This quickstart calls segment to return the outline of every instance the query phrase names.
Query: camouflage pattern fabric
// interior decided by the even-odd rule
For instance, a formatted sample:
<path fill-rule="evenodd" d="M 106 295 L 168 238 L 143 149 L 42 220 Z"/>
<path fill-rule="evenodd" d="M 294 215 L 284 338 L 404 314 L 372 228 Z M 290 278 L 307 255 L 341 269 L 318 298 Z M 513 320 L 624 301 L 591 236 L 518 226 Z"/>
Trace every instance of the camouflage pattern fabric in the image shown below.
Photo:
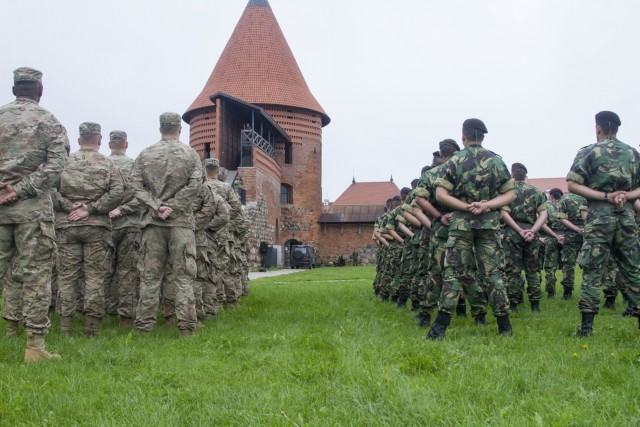
<path fill-rule="evenodd" d="M 583 236 L 571 230 L 567 229 L 564 235 L 565 238 L 561 255 L 563 276 L 562 283 L 563 287 L 570 290 L 574 288 L 575 284 L 575 271 L 578 255 L 583 243 Z M 584 228 L 583 212 L 588 211 L 586 201 L 583 197 L 573 194 L 567 194 L 557 203 L 557 217 L 560 219 L 566 219 L 578 227 Z"/>
<path fill-rule="evenodd" d="M 598 313 L 600 300 L 599 288 L 610 253 L 615 257 L 632 303 L 636 308 L 640 299 L 640 245 L 634 213 L 630 202 L 621 207 L 604 202 L 589 200 L 589 212 L 585 226 L 584 241 L 578 261 L 583 270 L 583 283 L 579 303 L 581 313 Z M 567 181 L 572 181 L 602 192 L 628 191 L 640 187 L 640 154 L 634 149 L 614 138 L 610 138 L 593 145 L 579 161 L 575 162 L 567 177 Z"/>
<path fill-rule="evenodd" d="M 221 271 L 226 267 L 225 249 L 227 246 L 227 234 L 226 230 L 230 217 L 229 206 L 223 198 L 216 193 L 211 192 L 214 210 L 214 215 L 206 227 L 207 251 L 209 262 L 209 278 L 204 282 L 203 295 L 203 304 L 205 315 L 215 315 L 225 300 L 224 289 Z M 205 187 L 211 191 L 210 187 L 206 186 Z"/>

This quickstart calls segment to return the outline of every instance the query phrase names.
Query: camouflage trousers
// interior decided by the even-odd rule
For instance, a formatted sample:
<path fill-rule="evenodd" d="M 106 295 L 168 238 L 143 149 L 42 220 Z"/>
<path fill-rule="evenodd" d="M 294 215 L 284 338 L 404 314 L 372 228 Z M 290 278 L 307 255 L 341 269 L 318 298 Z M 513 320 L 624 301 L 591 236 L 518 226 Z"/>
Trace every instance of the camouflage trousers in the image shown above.
<path fill-rule="evenodd" d="M 112 272 L 112 258 L 113 246 L 111 233 L 105 227 L 80 225 L 57 230 L 59 247 L 57 268 L 58 276 L 58 294 L 60 314 L 63 317 L 72 317 L 78 310 L 78 295 L 80 286 L 84 286 L 84 311 L 87 316 L 102 318 L 105 312 L 105 292 L 106 284 L 110 279 Z"/>
<path fill-rule="evenodd" d="M 9 320 L 24 321 L 26 330 L 38 334 L 46 334 L 51 325 L 48 316 L 48 311 L 51 299 L 51 290 L 50 285 L 51 273 L 55 259 L 55 242 L 56 238 L 53 224 L 48 222 L 34 222 L 21 224 L 0 224 L 0 277 L 5 278 L 4 288 L 5 304 L 2 318 Z"/>
<path fill-rule="evenodd" d="M 408 237 L 407 239 L 406 237 L 402 250 L 400 266 L 396 271 L 393 277 L 391 285 L 392 291 L 392 295 L 396 296 L 401 300 L 406 300 L 410 297 L 411 275 L 411 266 L 415 264 L 416 250 Z"/>
<path fill-rule="evenodd" d="M 568 289 L 573 289 L 575 284 L 575 268 L 579 253 L 583 244 L 583 236 L 572 231 L 567 231 L 564 236 L 565 238 L 561 253 L 563 278 L 561 282 L 563 286 Z"/>
<path fill-rule="evenodd" d="M 560 259 L 562 246 L 555 238 L 548 236 L 545 246 L 544 264 L 545 280 L 546 284 L 544 289 L 550 294 L 555 294 L 555 289 L 557 281 L 556 272 L 560 266 Z"/>
<path fill-rule="evenodd" d="M 204 300 L 205 291 L 208 287 L 207 281 L 208 282 L 212 281 L 211 272 L 211 265 L 208 254 L 208 246 L 200 246 L 196 248 L 197 254 L 196 262 L 197 270 L 197 274 L 193 284 L 194 295 L 196 302 L 196 312 L 198 320 L 204 320 L 216 313 L 207 313 L 208 310 L 215 310 L 215 308 L 207 307 Z"/>
<path fill-rule="evenodd" d="M 438 223 L 434 223 L 434 227 L 430 243 L 430 256 L 428 273 L 424 281 L 425 285 L 424 290 L 424 299 L 421 304 L 420 309 L 420 313 L 424 315 L 430 315 L 435 308 L 437 308 L 441 297 L 444 281 L 445 263 L 445 259 L 447 251 L 448 232 L 448 228 Z M 465 297 L 468 299 L 471 306 L 472 315 L 475 316 L 486 313 L 485 308 L 487 304 L 486 297 L 482 288 L 479 291 L 476 285 L 480 283 L 476 275 L 470 273 L 469 277 L 474 283 L 470 285 L 466 283 L 462 290 L 457 306 L 466 306 Z M 473 269 L 476 270 L 475 256 L 474 255 L 473 265 Z"/>
<path fill-rule="evenodd" d="M 416 257 L 414 265 L 411 270 L 413 274 L 411 282 L 411 299 L 419 305 L 425 300 L 425 287 L 431 260 L 431 240 L 431 229 L 424 227 L 421 231 L 421 236 L 419 246 L 417 249 Z"/>
<path fill-rule="evenodd" d="M 386 253 L 384 271 L 380 282 L 381 295 L 385 297 L 390 297 L 393 295 L 392 282 L 394 276 L 398 269 L 400 268 L 402 259 L 402 251 L 403 247 L 397 242 L 392 242 Z"/>
<path fill-rule="evenodd" d="M 384 268 L 384 263 L 385 255 L 387 250 L 385 246 L 381 244 L 378 248 L 376 254 L 376 272 L 373 283 L 374 292 L 378 293 L 380 290 L 380 285 L 383 272 Z"/>
<path fill-rule="evenodd" d="M 207 312 L 214 314 L 220 310 L 226 299 L 225 279 L 228 275 L 227 271 L 230 257 L 229 251 L 229 247 L 226 241 L 219 241 L 212 239 L 208 239 L 208 254 L 210 261 L 211 275 L 211 279 L 208 283 L 208 287 L 203 290 L 203 300 L 207 306 Z"/>
<path fill-rule="evenodd" d="M 640 301 L 640 244 L 634 215 L 630 208 L 622 212 L 600 212 L 596 210 L 590 211 L 585 227 L 584 241 L 578 261 L 583 270 L 583 280 L 579 303 L 579 308 L 582 313 L 598 313 L 600 300 L 600 286 L 610 257 L 614 258 L 627 289 L 627 294 L 632 305 L 637 308 Z"/>
<path fill-rule="evenodd" d="M 446 245 L 444 281 L 439 303 L 439 310 L 451 314 L 455 309 L 464 290 L 469 300 L 480 302 L 486 301 L 485 292 L 488 297 L 494 316 L 501 316 L 509 314 L 509 300 L 500 274 L 504 264 L 504 256 L 499 231 L 491 229 L 474 229 L 467 231 L 450 229 Z M 477 261 L 478 272 L 482 275 L 486 289 L 484 290 L 474 276 Z"/>
<path fill-rule="evenodd" d="M 532 242 L 527 242 L 514 230 L 510 228 L 506 230 L 504 242 L 505 266 L 504 270 L 507 292 L 509 299 L 512 304 L 516 304 L 522 300 L 524 289 L 524 281 L 522 275 L 524 269 L 527 285 L 527 294 L 531 303 L 539 301 L 542 297 L 541 286 L 541 276 L 539 268 L 539 264 L 538 255 L 540 247 L 540 242 L 536 237 Z"/>
<path fill-rule="evenodd" d="M 142 238 L 138 262 L 138 268 L 140 280 L 140 294 L 136 312 L 136 328 L 145 331 L 150 331 L 154 328 L 160 299 L 160 289 L 164 276 L 165 282 L 175 285 L 175 314 L 177 319 L 178 329 L 194 331 L 196 322 L 195 299 L 193 291 L 193 281 L 197 273 L 195 239 L 193 230 L 183 227 L 167 227 L 148 225 L 142 230 Z"/>
<path fill-rule="evenodd" d="M 115 250 L 112 262 L 112 266 L 113 274 L 107 285 L 105 292 L 106 300 L 106 305 L 105 309 L 107 314 L 112 315 L 117 314 L 125 318 L 135 318 L 135 308 L 137 303 L 138 295 L 139 280 L 137 266 L 138 251 L 140 243 L 140 231 L 138 228 L 128 227 L 129 228 L 116 229 L 112 230 L 113 241 Z"/>

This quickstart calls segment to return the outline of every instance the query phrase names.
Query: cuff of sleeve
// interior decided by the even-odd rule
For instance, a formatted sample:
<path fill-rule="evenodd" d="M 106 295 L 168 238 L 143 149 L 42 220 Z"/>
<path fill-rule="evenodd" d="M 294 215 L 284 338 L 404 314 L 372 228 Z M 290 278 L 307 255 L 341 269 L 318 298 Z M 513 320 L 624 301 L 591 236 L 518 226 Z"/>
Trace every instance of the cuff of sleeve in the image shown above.
<path fill-rule="evenodd" d="M 402 209 L 404 211 L 408 212 L 412 212 L 413 210 L 413 201 L 412 204 L 406 204 L 408 203 L 403 204 Z"/>
<path fill-rule="evenodd" d="M 506 192 L 514 189 L 515 187 L 515 180 L 512 178 L 499 187 L 498 192 L 501 194 L 507 193 Z"/>
<path fill-rule="evenodd" d="M 556 215 L 557 218 L 560 219 L 568 219 L 568 215 L 565 213 L 561 212 L 557 212 Z"/>
<path fill-rule="evenodd" d="M 426 189 L 426 188 L 421 187 L 417 187 L 414 189 L 414 193 L 416 197 L 417 196 L 424 198 L 428 198 L 429 197 L 429 193 Z"/>
<path fill-rule="evenodd" d="M 547 210 L 547 204 L 545 201 L 544 203 L 539 206 L 538 205 L 537 212 L 539 213 Z"/>
<path fill-rule="evenodd" d="M 445 179 L 443 178 L 438 178 L 435 183 L 435 186 L 438 187 L 442 187 L 449 191 L 452 191 L 453 189 L 453 184 Z"/>
<path fill-rule="evenodd" d="M 94 204 L 92 203 L 88 204 L 87 205 L 87 210 L 90 215 L 94 215 L 98 213 L 98 211 Z"/>
<path fill-rule="evenodd" d="M 27 197 L 28 195 L 25 189 L 25 187 L 22 183 L 22 182 L 23 181 L 19 182 L 13 186 L 16 193 L 19 199 L 23 199 Z"/>
<path fill-rule="evenodd" d="M 567 176 L 566 179 L 568 181 L 574 182 L 581 185 L 584 185 L 584 180 L 582 176 L 572 171 L 570 171 Z"/>

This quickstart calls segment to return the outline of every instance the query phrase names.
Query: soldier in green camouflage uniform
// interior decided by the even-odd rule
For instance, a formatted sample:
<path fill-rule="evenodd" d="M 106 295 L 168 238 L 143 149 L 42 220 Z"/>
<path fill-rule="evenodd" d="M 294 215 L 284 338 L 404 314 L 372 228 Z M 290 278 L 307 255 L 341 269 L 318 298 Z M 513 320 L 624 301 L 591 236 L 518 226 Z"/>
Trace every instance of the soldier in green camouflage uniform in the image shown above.
<path fill-rule="evenodd" d="M 475 265 L 474 248 L 476 253 L 478 270 L 482 273 L 492 311 L 497 318 L 499 334 L 511 334 L 508 298 L 501 276 L 504 259 L 499 231 L 500 225 L 500 214 L 498 210 L 512 202 L 515 198 L 513 181 L 506 166 L 499 156 L 483 148 L 481 144 L 487 131 L 483 122 L 477 119 L 468 119 L 463 123 L 462 140 L 466 148 L 444 163 L 442 173 L 436 182 L 436 200 L 453 210 L 446 247 L 444 283 L 440 298 L 438 315 L 427 336 L 430 339 L 443 339 L 452 314 L 464 289 L 469 297 L 482 298 L 483 290 L 472 275 Z"/>
<path fill-rule="evenodd" d="M 538 256 L 540 245 L 537 233 L 547 220 L 547 205 L 546 196 L 538 189 L 524 182 L 527 174 L 527 168 L 521 163 L 514 163 L 511 170 L 515 183 L 515 200 L 501 211 L 502 220 L 507 224 L 503 243 L 506 263 L 504 272 L 507 284 L 507 292 L 510 302 L 510 307 L 512 312 L 517 310 L 518 301 L 522 298 L 524 289 L 522 270 L 524 269 L 527 285 L 527 292 L 532 311 L 536 312 L 540 311 L 539 303 L 542 296 L 541 285 L 541 276 L 539 268 Z"/>
<path fill-rule="evenodd" d="M 129 187 L 130 175 L 134 160 L 125 155 L 128 145 L 127 134 L 120 130 L 111 131 L 109 145 L 111 152 L 109 159 L 113 161 L 120 171 L 125 183 L 125 192 L 119 206 L 108 214 L 112 220 L 112 232 L 114 247 L 114 272 L 105 293 L 107 302 L 106 307 L 107 314 L 119 314 L 121 327 L 132 328 L 138 296 L 139 278 L 137 269 L 138 251 L 140 243 L 140 225 L 141 207 Z"/>
<path fill-rule="evenodd" d="M 562 242 L 552 236 L 546 239 L 545 245 L 546 247 L 544 259 L 544 263 L 545 279 L 546 285 L 545 289 L 549 298 L 555 297 L 555 289 L 557 280 L 556 273 L 560 265 L 560 259 L 562 248 Z M 560 219 L 557 215 L 557 206 L 563 195 L 562 190 L 555 188 L 549 191 L 550 200 L 547 204 L 548 222 L 550 229 L 558 236 L 562 236 L 566 230 Z"/>
<path fill-rule="evenodd" d="M 160 295 L 160 287 L 167 263 L 171 267 L 176 288 L 176 305 L 175 310 L 178 328 L 182 336 L 193 336 L 196 323 L 195 300 L 192 283 L 197 273 L 196 260 L 195 228 L 193 209 L 202 181 L 203 172 L 199 156 L 192 148 L 180 142 L 181 118 L 177 113 L 163 113 L 160 117 L 160 132 L 162 136 L 160 141 L 142 151 L 135 161 L 131 175 L 131 186 L 138 201 L 148 210 L 141 219 L 142 235 L 138 266 L 140 277 L 140 296 L 136 311 L 135 324 L 139 331 L 148 332 L 155 327 Z"/>
<path fill-rule="evenodd" d="M 584 223 L 587 213 L 587 209 L 586 200 L 581 196 L 574 194 L 566 194 L 560 201 L 557 206 L 557 216 L 565 227 L 564 240 L 561 257 L 562 257 L 562 264 L 563 278 L 561 282 L 564 288 L 563 299 L 567 300 L 571 299 L 574 286 L 575 286 L 575 271 L 577 258 L 583 242 Z"/>
<path fill-rule="evenodd" d="M 98 123 L 86 122 L 80 125 L 79 151 L 71 155 L 61 175 L 58 190 L 53 192 L 53 201 L 56 212 L 55 225 L 58 236 L 58 291 L 61 320 L 61 331 L 65 334 L 70 334 L 72 329 L 72 319 L 77 310 L 77 294 L 80 286 L 79 279 L 83 277 L 84 293 L 85 337 L 99 334 L 101 320 L 105 312 L 105 291 L 112 272 L 113 239 L 111 233 L 111 222 L 108 213 L 119 205 L 123 195 L 124 185 L 122 175 L 117 167 L 110 159 L 98 152 L 101 142 L 101 127 Z"/>
<path fill-rule="evenodd" d="M 610 256 L 615 257 L 624 281 L 628 287 L 628 295 L 636 307 L 640 297 L 640 243 L 631 200 L 640 198 L 640 155 L 638 151 L 617 139 L 617 131 L 622 122 L 614 112 L 603 111 L 595 115 L 597 141 L 580 159 L 576 159 L 567 177 L 569 190 L 586 198 L 589 205 L 589 212 L 584 229 L 584 244 L 581 249 L 578 261 L 583 270 L 583 281 L 579 304 L 582 315 L 582 322 L 575 335 L 580 337 L 591 335 L 594 317 L 599 312 L 600 294 L 599 288 L 607 261 Z"/>
<path fill-rule="evenodd" d="M 29 67 L 22 67 L 15 70 L 13 92 L 17 100 L 0 107 L 0 278 L 13 277 L 5 283 L 5 302 L 3 318 L 7 320 L 7 332 L 16 331 L 20 322 L 24 322 L 27 333 L 27 343 L 24 361 L 34 361 L 61 358 L 45 349 L 44 337 L 51 325 L 48 316 L 51 293 L 50 283 L 52 268 L 55 258 L 55 244 L 54 217 L 50 190 L 57 180 L 66 162 L 69 146 L 66 130 L 54 116 L 38 104 L 43 93 L 42 73 Z M 15 256 L 17 268 L 11 272 Z"/>
<path fill-rule="evenodd" d="M 396 216 L 391 219 L 390 224 L 395 232 L 402 238 L 401 247 L 400 263 L 399 267 L 395 272 L 391 282 L 392 296 L 392 301 L 397 303 L 398 308 L 404 307 L 409 297 L 410 289 L 410 282 L 406 280 L 406 274 L 414 261 L 412 239 L 413 235 L 411 230 L 405 225 L 406 221 L 402 215 L 401 204 L 395 210 Z M 406 186 L 401 189 L 401 203 L 405 200 L 410 191 Z"/>
<path fill-rule="evenodd" d="M 403 247 L 401 241 L 402 236 L 397 235 L 395 228 L 395 219 L 400 213 L 400 197 L 395 195 L 392 201 L 391 210 L 386 213 L 382 224 L 383 226 L 382 235 L 391 236 L 392 240 L 388 240 L 390 246 L 386 254 L 384 274 L 382 278 L 381 299 L 385 301 L 389 300 L 397 303 L 398 296 L 393 293 L 392 283 L 394 275 L 400 267 L 402 251 Z"/>

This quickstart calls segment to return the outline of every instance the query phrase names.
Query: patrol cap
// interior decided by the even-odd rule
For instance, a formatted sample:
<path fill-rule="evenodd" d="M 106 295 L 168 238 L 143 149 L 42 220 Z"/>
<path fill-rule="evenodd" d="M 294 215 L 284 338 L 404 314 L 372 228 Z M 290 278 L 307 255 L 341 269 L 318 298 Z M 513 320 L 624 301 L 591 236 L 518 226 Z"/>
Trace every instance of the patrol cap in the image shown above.
<path fill-rule="evenodd" d="M 29 67 L 21 67 L 14 70 L 14 83 L 23 82 L 35 82 L 42 83 L 42 72 Z"/>
<path fill-rule="evenodd" d="M 456 141 L 452 139 L 445 139 L 439 143 L 439 146 L 442 150 L 442 148 L 449 147 L 453 148 L 458 151 L 460 151 L 460 148 Z"/>
<path fill-rule="evenodd" d="M 512 165 L 512 170 L 514 170 L 519 169 L 524 170 L 525 173 L 528 173 L 528 171 L 524 164 L 520 163 L 517 162 Z"/>
<path fill-rule="evenodd" d="M 485 125 L 480 119 L 472 118 L 464 121 L 462 127 L 465 130 L 472 130 L 481 132 L 485 134 L 489 132 L 488 131 Z"/>
<path fill-rule="evenodd" d="M 407 187 L 403 187 L 400 192 L 401 195 L 406 195 L 410 193 L 411 191 L 411 189 Z"/>
<path fill-rule="evenodd" d="M 101 135 L 101 127 L 98 123 L 90 122 L 83 122 L 79 127 L 79 132 L 80 136 L 87 135 Z"/>
<path fill-rule="evenodd" d="M 622 125 L 621 124 L 621 121 L 619 117 L 616 113 L 609 111 L 601 111 L 595 115 L 595 119 L 596 123 L 603 122 L 608 123 L 612 123 L 618 126 Z"/>
<path fill-rule="evenodd" d="M 208 169 L 212 169 L 219 168 L 220 164 L 219 165 L 219 160 L 215 158 L 206 158 L 208 159 L 204 159 L 203 163 L 204 167 Z"/>
<path fill-rule="evenodd" d="M 127 139 L 127 133 L 121 130 L 115 130 L 109 133 L 110 142 L 111 141 L 126 141 Z"/>
<path fill-rule="evenodd" d="M 181 117 L 179 114 L 171 112 L 166 112 L 160 115 L 160 125 L 163 126 L 179 126 L 181 123 Z"/>

